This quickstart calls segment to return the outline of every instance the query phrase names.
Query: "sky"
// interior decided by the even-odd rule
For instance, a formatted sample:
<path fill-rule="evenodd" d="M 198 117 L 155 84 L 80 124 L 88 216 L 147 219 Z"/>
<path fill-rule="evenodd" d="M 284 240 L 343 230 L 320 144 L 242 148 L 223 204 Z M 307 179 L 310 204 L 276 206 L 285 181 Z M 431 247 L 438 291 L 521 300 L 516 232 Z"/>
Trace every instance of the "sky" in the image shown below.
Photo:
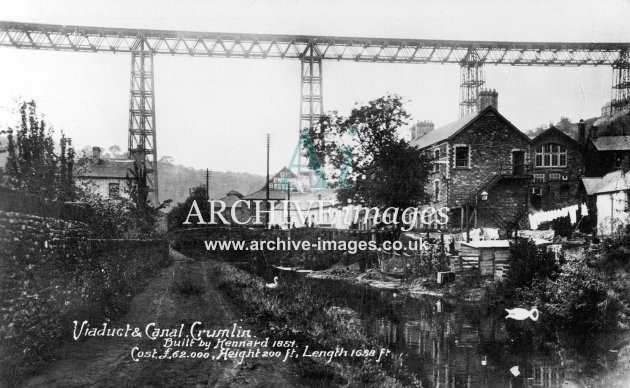
<path fill-rule="evenodd" d="M 24 22 L 113 27 L 207 31 L 397 38 L 536 41 L 626 42 L 630 39 L 630 1 L 507 1 L 377 1 L 355 0 L 319 1 L 282 0 L 274 1 L 165 1 L 64 1 L 0 0 L 0 20 Z M 299 124 L 300 61 L 275 59 L 259 60 L 155 56 L 156 121 L 158 157 L 171 156 L 177 164 L 220 171 L 265 173 L 265 133 L 271 133 L 271 171 L 275 171 L 288 164 L 296 144 Z M 42 52 L 1 47 L 0 52 L 0 130 L 17 123 L 15 109 L 19 101 L 34 99 L 49 125 L 71 137 L 77 147 L 118 145 L 126 150 L 129 102 L 130 54 Z M 432 120 L 438 127 L 457 119 L 459 108 L 459 66 L 428 64 L 421 65 L 337 62 L 323 63 L 324 108 L 345 115 L 356 105 L 393 93 L 403 96 L 413 120 Z M 528 130 L 567 117 L 575 121 L 599 115 L 600 109 L 611 97 L 611 71 L 610 67 L 557 68 L 495 66 L 486 66 L 486 85 L 499 91 L 499 111 L 521 130 Z"/>

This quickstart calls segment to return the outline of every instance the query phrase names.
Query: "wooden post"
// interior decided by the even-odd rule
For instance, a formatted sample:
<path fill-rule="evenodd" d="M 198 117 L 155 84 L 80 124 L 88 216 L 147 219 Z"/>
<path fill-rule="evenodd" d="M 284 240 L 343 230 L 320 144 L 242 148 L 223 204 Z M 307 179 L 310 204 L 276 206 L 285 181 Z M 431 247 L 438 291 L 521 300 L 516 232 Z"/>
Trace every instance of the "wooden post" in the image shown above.
<path fill-rule="evenodd" d="M 465 209 L 465 214 L 466 232 L 466 242 L 470 242 L 470 235 L 469 214 L 469 206 L 470 205 L 466 204 Z"/>

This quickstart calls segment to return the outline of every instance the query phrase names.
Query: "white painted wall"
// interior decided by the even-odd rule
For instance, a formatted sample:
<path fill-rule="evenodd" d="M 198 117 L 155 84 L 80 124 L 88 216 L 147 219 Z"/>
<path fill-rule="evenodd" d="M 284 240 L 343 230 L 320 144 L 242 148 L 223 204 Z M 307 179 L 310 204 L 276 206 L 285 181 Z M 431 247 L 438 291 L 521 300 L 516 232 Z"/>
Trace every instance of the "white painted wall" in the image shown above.
<path fill-rule="evenodd" d="M 128 191 L 127 193 L 128 186 L 126 178 L 88 178 L 90 179 L 82 178 L 77 178 L 77 182 L 86 185 L 86 187 L 102 196 L 104 198 L 109 198 L 109 183 L 118 183 L 120 187 L 120 196 L 122 197 L 129 198 Z"/>
<path fill-rule="evenodd" d="M 597 228 L 598 234 L 603 235 L 614 233 L 624 226 L 629 224 L 630 219 L 628 209 L 628 191 L 618 191 L 616 192 L 598 194 L 596 199 L 597 209 Z"/>

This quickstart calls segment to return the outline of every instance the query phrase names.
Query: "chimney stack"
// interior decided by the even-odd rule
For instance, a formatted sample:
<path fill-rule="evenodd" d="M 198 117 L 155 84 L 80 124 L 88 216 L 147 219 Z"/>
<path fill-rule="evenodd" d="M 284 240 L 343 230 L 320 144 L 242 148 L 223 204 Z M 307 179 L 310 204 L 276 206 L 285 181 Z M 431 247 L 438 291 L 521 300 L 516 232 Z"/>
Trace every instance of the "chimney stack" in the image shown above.
<path fill-rule="evenodd" d="M 415 139 L 423 136 L 432 131 L 433 131 L 434 127 L 434 123 L 429 120 L 425 120 L 427 121 L 419 121 L 410 128 L 411 140 Z"/>
<path fill-rule="evenodd" d="M 95 146 L 91 149 L 93 150 L 92 161 L 94 164 L 98 164 L 100 162 L 101 156 L 101 150 L 100 148 Z"/>
<path fill-rule="evenodd" d="M 479 93 L 477 97 L 477 106 L 478 112 L 480 112 L 489 106 L 493 106 L 498 111 L 498 92 L 494 89 L 482 89 Z"/>
<path fill-rule="evenodd" d="M 585 123 L 583 119 L 581 119 L 578 123 L 578 141 L 579 145 L 583 145 L 586 141 L 586 128 Z"/>

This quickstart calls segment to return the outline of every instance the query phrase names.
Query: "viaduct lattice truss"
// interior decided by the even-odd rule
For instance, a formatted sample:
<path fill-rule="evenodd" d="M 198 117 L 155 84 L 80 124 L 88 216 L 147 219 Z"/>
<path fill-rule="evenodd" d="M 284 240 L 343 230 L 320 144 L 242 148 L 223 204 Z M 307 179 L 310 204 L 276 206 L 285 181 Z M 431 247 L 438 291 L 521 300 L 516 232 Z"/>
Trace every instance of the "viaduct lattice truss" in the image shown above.
<path fill-rule="evenodd" d="M 478 91 L 484 86 L 484 65 L 543 66 L 611 66 L 613 70 L 613 90 L 610 110 L 617 111 L 630 104 L 630 43 L 579 43 L 467 41 L 284 35 L 170 31 L 166 30 L 147 30 L 21 23 L 0 21 L 0 45 L 23 49 L 92 52 L 131 52 L 131 86 L 129 116 L 129 152 L 145 163 L 152 199 L 156 204 L 158 187 L 153 55 L 161 54 L 213 57 L 265 59 L 270 58 L 301 60 L 300 128 L 311 127 L 323 113 L 322 62 L 326 60 L 365 62 L 421 64 L 430 63 L 447 63 L 459 65 L 461 70 L 460 97 L 460 117 L 473 112 Z"/>

